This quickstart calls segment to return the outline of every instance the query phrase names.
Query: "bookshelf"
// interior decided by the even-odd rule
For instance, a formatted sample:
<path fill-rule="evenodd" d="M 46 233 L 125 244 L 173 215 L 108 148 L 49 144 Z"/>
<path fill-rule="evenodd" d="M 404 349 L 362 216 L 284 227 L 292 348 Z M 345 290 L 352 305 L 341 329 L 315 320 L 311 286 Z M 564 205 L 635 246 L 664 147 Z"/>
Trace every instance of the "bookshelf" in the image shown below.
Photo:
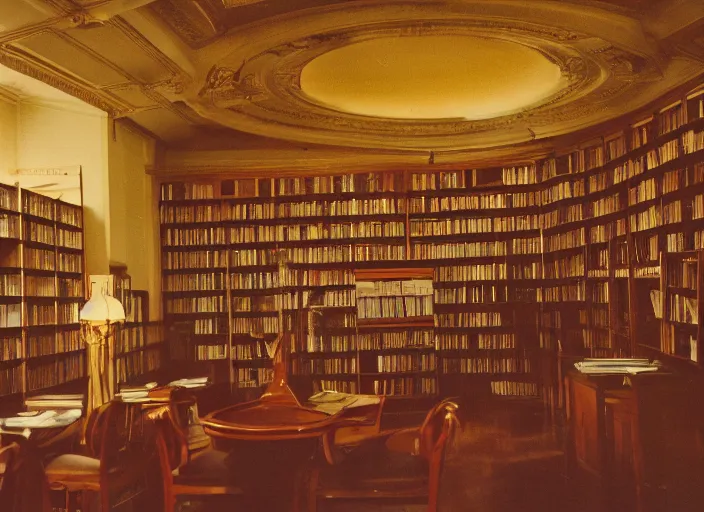
<path fill-rule="evenodd" d="M 0 185 L 0 303 L 0 350 L 3 356 L 0 362 L 0 397 L 23 397 L 27 394 L 58 386 L 72 385 L 85 377 L 85 353 L 80 338 L 79 311 L 84 299 L 84 277 L 83 212 L 81 207 L 15 187 Z"/>
<path fill-rule="evenodd" d="M 238 365 L 267 368 L 265 352 L 249 330 L 271 335 L 278 323 L 296 334 L 291 371 L 313 377 L 323 386 L 345 391 L 367 392 L 365 347 L 395 347 L 394 336 L 369 335 L 358 314 L 357 277 L 367 271 L 400 272 L 421 268 L 433 275 L 433 326 L 412 326 L 419 340 L 433 337 L 435 370 L 440 395 L 485 388 L 495 395 L 536 396 L 545 386 L 542 366 L 581 357 L 620 357 L 640 354 L 643 344 L 664 355 L 684 353 L 672 348 L 673 332 L 693 327 L 673 327 L 654 312 L 650 292 L 662 293 L 664 304 L 674 296 L 661 264 L 704 245 L 704 89 L 700 86 L 673 102 L 613 127 L 611 132 L 544 159 L 516 166 L 458 170 L 365 172 L 304 177 L 236 177 L 168 179 L 162 183 L 161 209 L 165 313 L 169 322 L 185 322 L 184 332 L 198 344 L 215 346 L 209 365 L 218 366 L 234 385 L 261 381 L 239 373 Z M 315 334 L 296 311 L 312 303 L 317 316 Z M 274 309 L 254 306 L 259 297 L 273 297 L 287 313 L 280 320 Z M 285 253 L 290 269 L 286 277 L 277 275 L 275 254 Z"/>

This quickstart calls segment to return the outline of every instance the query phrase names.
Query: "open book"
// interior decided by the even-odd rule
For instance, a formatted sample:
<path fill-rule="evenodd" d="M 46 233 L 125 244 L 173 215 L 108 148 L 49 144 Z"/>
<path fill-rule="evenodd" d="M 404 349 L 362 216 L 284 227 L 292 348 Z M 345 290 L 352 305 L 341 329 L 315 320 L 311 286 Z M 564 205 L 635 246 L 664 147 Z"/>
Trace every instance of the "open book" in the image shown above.
<path fill-rule="evenodd" d="M 188 378 L 180 379 L 173 381 L 168 384 L 170 386 L 175 386 L 189 388 L 194 388 L 203 387 L 208 384 L 208 377 L 199 377 L 195 378 Z"/>
<path fill-rule="evenodd" d="M 30 428 L 55 428 L 68 426 L 80 418 L 82 413 L 82 409 L 71 409 L 63 411 L 54 411 L 50 410 L 44 411 L 32 416 L 23 416 L 0 419 L 0 426 L 7 428 L 19 429 Z"/>
<path fill-rule="evenodd" d="M 318 411 L 333 415 L 338 413 L 344 409 L 373 405 L 380 403 L 380 398 L 375 395 L 358 395 L 328 391 L 322 391 L 310 397 L 307 401 L 310 407 Z"/>
<path fill-rule="evenodd" d="M 660 369 L 660 364 L 657 360 L 652 362 L 647 359 L 606 358 L 600 359 L 595 358 L 593 359 L 588 359 L 575 363 L 575 368 L 582 373 L 587 374 L 634 374 L 657 371 Z"/>

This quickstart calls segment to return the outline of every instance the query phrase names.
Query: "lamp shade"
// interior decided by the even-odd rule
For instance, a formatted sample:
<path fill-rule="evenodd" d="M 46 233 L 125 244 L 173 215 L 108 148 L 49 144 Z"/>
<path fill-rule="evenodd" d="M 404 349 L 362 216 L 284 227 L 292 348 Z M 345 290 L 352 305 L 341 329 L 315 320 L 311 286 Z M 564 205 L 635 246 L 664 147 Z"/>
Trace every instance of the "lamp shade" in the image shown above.
<path fill-rule="evenodd" d="M 119 322 L 125 320 L 125 313 L 123 305 L 118 300 L 107 293 L 107 281 L 103 282 L 99 279 L 104 276 L 91 276 L 91 296 L 81 310 L 79 315 L 80 321 L 98 323 Z"/>

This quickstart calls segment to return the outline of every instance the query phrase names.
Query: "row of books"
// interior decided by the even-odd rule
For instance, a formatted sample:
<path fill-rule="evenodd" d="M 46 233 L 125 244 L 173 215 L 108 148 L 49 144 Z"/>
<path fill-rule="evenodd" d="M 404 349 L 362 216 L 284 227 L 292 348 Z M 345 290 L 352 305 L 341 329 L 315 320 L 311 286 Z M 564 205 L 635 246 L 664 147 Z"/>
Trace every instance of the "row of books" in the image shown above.
<path fill-rule="evenodd" d="M 406 198 L 393 197 L 376 198 L 326 199 L 306 201 L 298 201 L 290 200 L 286 202 L 266 203 L 247 203 L 223 204 L 223 221 L 233 221 L 237 222 L 271 220 L 277 219 L 283 223 L 288 219 L 296 219 L 310 217 L 337 217 L 360 216 L 389 215 L 406 214 Z M 181 220 L 177 218 L 176 222 L 187 222 Z"/>
<path fill-rule="evenodd" d="M 61 331 L 54 334 L 33 334 L 28 336 L 27 341 L 27 350 L 26 357 L 30 358 L 48 355 L 79 351 L 85 348 L 81 338 L 79 329 Z"/>
<path fill-rule="evenodd" d="M 86 357 L 84 352 L 80 352 L 57 359 L 27 367 L 27 391 L 33 391 L 44 388 L 55 386 L 81 378 L 85 377 L 85 371 Z"/>
<path fill-rule="evenodd" d="M 25 224 L 24 239 L 31 242 L 41 243 L 49 245 L 55 245 L 55 231 L 53 226 L 27 221 Z"/>
<path fill-rule="evenodd" d="M 475 357 L 471 358 L 442 358 L 442 369 L 445 374 L 469 374 L 490 373 L 494 374 L 503 373 L 530 373 L 532 364 L 530 358 L 521 358 L 505 357 L 501 358 L 489 357 Z"/>
<path fill-rule="evenodd" d="M 292 372 L 296 375 L 304 375 L 321 374 L 325 375 L 342 374 L 353 374 L 357 373 L 357 359 L 354 357 L 348 357 L 344 358 L 309 359 L 307 360 L 294 359 L 291 363 Z"/>
<path fill-rule="evenodd" d="M 357 299 L 357 311 L 359 319 L 384 318 L 407 318 L 432 315 L 433 311 L 433 296 L 404 296 L 402 297 L 366 297 Z"/>
<path fill-rule="evenodd" d="M 493 350 L 512 349 L 516 347 L 516 333 L 477 333 L 473 334 L 465 333 L 442 333 L 438 335 L 438 345 L 440 350 L 470 350 L 474 349 L 487 350 Z"/>
<path fill-rule="evenodd" d="M 116 376 L 118 383 L 123 383 L 128 382 L 136 377 L 155 371 L 161 368 L 164 362 L 164 358 L 163 351 L 157 346 L 152 350 L 147 350 L 123 354 L 116 358 Z"/>
<path fill-rule="evenodd" d="M 536 214 L 530 215 L 521 215 L 505 217 L 465 218 L 443 219 L 410 219 L 410 236 L 443 236 L 480 233 L 498 233 L 535 230 L 540 229 L 540 216 Z"/>
<path fill-rule="evenodd" d="M 55 220 L 55 201 L 47 196 L 31 193 L 22 193 L 22 211 L 24 213 L 51 220 Z"/>
<path fill-rule="evenodd" d="M 22 337 L 18 335 L 0 336 L 0 361 L 8 361 L 22 358 Z M 0 385 L 0 390 L 2 389 L 2 385 Z"/>
<path fill-rule="evenodd" d="M 11 366 L 7 367 L 0 367 L 0 396 L 4 396 L 22 392 L 23 382 L 23 368 L 20 366 Z"/>
<path fill-rule="evenodd" d="M 436 371 L 437 358 L 435 353 L 422 353 L 413 354 L 409 353 L 403 354 L 392 354 L 378 355 L 376 359 L 376 372 L 383 373 L 419 372 Z"/>
<path fill-rule="evenodd" d="M 4 297 L 15 296 L 22 296 L 21 276 L 18 274 L 0 274 L 0 296 L 6 296 Z"/>
<path fill-rule="evenodd" d="M 453 287 L 449 288 L 435 288 L 434 295 L 436 305 L 447 304 L 494 303 L 502 303 L 507 302 L 508 290 L 508 285 L 493 285 L 487 284 L 475 285 L 467 282 L 464 286 Z"/>
<path fill-rule="evenodd" d="M 237 368 L 236 376 L 238 387 L 243 388 L 253 388 L 262 386 L 269 383 L 273 380 L 273 370 L 268 368 Z"/>
<path fill-rule="evenodd" d="M 530 237 L 528 238 L 516 238 L 510 241 L 463 242 L 449 243 L 428 243 L 414 242 L 411 246 L 411 255 L 413 259 L 423 260 L 436 259 L 453 259 L 501 256 L 506 256 L 509 242 L 512 254 L 539 254 L 541 250 L 541 237 Z M 218 268 L 228 268 L 226 250 L 220 251 L 191 251 L 177 252 L 169 251 L 164 253 L 163 269 L 170 270 L 193 269 L 195 274 L 199 270 Z M 352 246 L 344 245 L 335 245 L 331 247 L 288 248 L 286 251 L 292 263 L 304 263 L 309 260 L 325 263 L 352 262 L 353 258 Z M 273 265 L 273 256 L 270 250 L 263 249 L 233 250 L 229 265 L 230 271 L 236 271 L 240 267 Z M 367 247 L 357 247 L 354 255 L 361 261 L 368 261 L 369 257 L 365 254 Z M 393 250 L 391 255 L 396 254 L 403 258 L 405 246 L 391 246 Z M 306 258 L 319 256 L 323 259 L 310 260 Z M 349 282 L 341 282 L 337 284 L 352 284 Z M 307 285 L 305 278 L 301 284 Z M 312 279 L 309 284 L 316 284 Z M 386 257 L 383 259 L 396 259 Z"/>
<path fill-rule="evenodd" d="M 20 235 L 19 222 L 19 218 L 15 215 L 8 214 L 4 213 L 0 213 L 0 238 L 11 239 L 19 239 Z"/>
<path fill-rule="evenodd" d="M 400 378 L 374 379 L 372 387 L 373 393 L 377 395 L 396 396 L 423 395 L 434 395 L 438 393 L 437 379 L 433 377 L 423 377 L 419 378 L 409 377 L 398 377 Z"/>
<path fill-rule="evenodd" d="M 479 312 L 460 312 L 451 314 L 445 313 L 440 313 L 435 315 L 435 325 L 439 327 L 467 327 L 471 328 L 484 327 L 500 327 L 505 325 L 502 318 L 502 313 L 498 311 L 483 311 Z"/>

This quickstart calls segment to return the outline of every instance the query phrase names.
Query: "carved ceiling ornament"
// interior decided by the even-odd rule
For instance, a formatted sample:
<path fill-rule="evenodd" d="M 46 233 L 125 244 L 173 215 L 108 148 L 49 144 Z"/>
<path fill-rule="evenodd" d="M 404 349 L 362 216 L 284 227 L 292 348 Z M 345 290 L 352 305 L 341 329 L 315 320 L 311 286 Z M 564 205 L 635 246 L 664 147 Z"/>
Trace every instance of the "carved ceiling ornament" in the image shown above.
<path fill-rule="evenodd" d="M 372 148 L 416 149 L 441 147 L 446 150 L 484 146 L 492 139 L 503 144 L 515 140 L 567 132 L 610 113 L 610 106 L 628 94 L 638 92 L 640 85 L 663 76 L 656 58 L 637 54 L 594 35 L 518 20 L 469 16 L 449 19 L 402 20 L 372 23 L 302 36 L 264 48 L 259 47 L 248 56 L 243 48 L 216 63 L 200 81 L 201 89 L 185 94 L 186 102 L 202 116 L 237 129 L 268 136 L 300 141 Z M 300 76 L 303 68 L 318 56 L 350 44 L 381 38 L 427 35 L 468 36 L 504 40 L 537 50 L 561 69 L 562 85 L 556 93 L 529 108 L 491 119 L 481 120 L 446 119 L 416 120 L 379 118 L 341 112 L 317 103 L 300 89 Z"/>

